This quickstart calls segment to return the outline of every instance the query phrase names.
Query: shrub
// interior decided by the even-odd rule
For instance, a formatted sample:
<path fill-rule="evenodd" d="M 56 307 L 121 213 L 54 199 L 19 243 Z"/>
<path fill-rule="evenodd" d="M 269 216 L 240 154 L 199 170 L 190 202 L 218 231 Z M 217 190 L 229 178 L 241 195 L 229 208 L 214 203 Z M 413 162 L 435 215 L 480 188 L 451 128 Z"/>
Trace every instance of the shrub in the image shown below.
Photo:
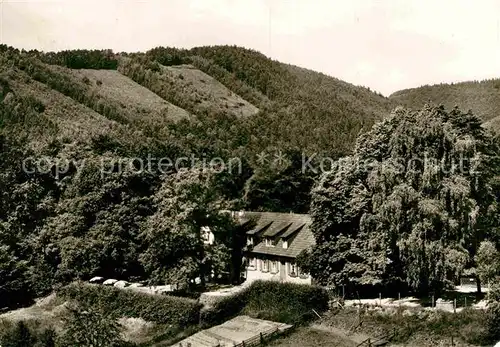
<path fill-rule="evenodd" d="M 489 289 L 488 297 L 490 302 L 500 302 L 500 277 L 496 277 L 494 281 L 491 282 Z"/>
<path fill-rule="evenodd" d="M 223 323 L 226 320 L 239 314 L 245 307 L 247 303 L 249 290 L 245 289 L 243 291 L 225 298 L 220 301 L 212 307 L 208 309 L 200 311 L 200 321 L 203 326 L 207 327 Z"/>
<path fill-rule="evenodd" d="M 94 307 L 105 307 L 111 313 L 120 316 L 140 318 L 162 324 L 170 324 L 187 326 L 198 323 L 199 313 L 202 305 L 193 300 L 165 295 L 153 295 L 135 292 L 130 290 L 124 290 L 112 287 L 90 285 L 81 283 L 73 283 L 58 290 L 58 295 L 66 299 L 74 300 L 85 306 Z"/>
<path fill-rule="evenodd" d="M 1 340 L 2 346 L 11 347 L 30 347 L 35 343 L 36 339 L 32 332 L 29 329 L 26 324 L 22 320 L 16 324 L 14 328 L 9 331 L 5 333 Z"/>
<path fill-rule="evenodd" d="M 245 309 L 245 313 L 258 318 L 273 320 L 286 323 L 298 323 L 309 320 L 315 316 L 313 309 L 320 312 L 325 311 L 328 307 L 328 294 L 323 288 L 315 286 L 265 281 L 257 281 L 250 286 Z"/>
<path fill-rule="evenodd" d="M 92 309 L 87 310 L 77 306 L 70 308 L 69 314 L 65 319 L 65 333 L 60 337 L 58 345 L 70 347 L 71 346 L 91 347 L 96 346 L 109 346 L 118 347 L 123 342 L 120 335 L 121 331 L 121 327 L 118 323 L 116 318 L 102 311 Z M 103 310 L 106 308 L 100 308 Z"/>
<path fill-rule="evenodd" d="M 266 319 L 286 323 L 299 324 L 314 318 L 313 309 L 319 312 L 325 311 L 328 307 L 328 294 L 323 288 L 314 286 L 296 284 L 265 281 L 256 281 L 244 290 L 232 296 L 226 298 L 217 303 L 214 307 L 202 312 L 200 320 L 205 325 L 213 325 L 218 324 L 231 317 L 240 314 L 246 314 L 255 318 Z"/>
<path fill-rule="evenodd" d="M 488 309 L 488 318 L 487 322 L 488 338 L 491 342 L 500 340 L 500 302 L 494 302 L 496 303 L 491 303 Z"/>
<path fill-rule="evenodd" d="M 46 330 L 40 334 L 39 341 L 37 345 L 39 347 L 55 347 L 56 335 L 56 331 L 52 329 L 48 329 Z"/>
<path fill-rule="evenodd" d="M 24 103 L 27 104 L 27 105 L 38 113 L 43 113 L 45 109 L 45 105 L 39 100 L 33 96 L 31 95 L 29 95 L 24 97 Z"/>

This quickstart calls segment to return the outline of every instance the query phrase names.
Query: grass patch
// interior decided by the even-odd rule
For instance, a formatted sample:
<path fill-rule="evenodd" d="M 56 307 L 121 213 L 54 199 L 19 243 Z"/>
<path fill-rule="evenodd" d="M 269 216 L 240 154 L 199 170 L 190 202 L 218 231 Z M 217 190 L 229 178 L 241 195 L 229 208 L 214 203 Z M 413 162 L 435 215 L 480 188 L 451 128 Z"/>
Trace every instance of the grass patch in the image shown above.
<path fill-rule="evenodd" d="M 289 335 L 280 337 L 268 344 L 268 346 L 279 347 L 294 347 L 298 346 L 305 347 L 356 347 L 355 343 L 344 338 L 328 332 L 314 329 L 309 327 L 299 327 Z"/>
<path fill-rule="evenodd" d="M 327 324 L 350 331 L 358 331 L 373 337 L 381 336 L 395 332 L 397 333 L 392 342 L 404 344 L 409 343 L 421 346 L 433 346 L 443 341 L 449 343 L 461 343 L 471 345 L 487 345 L 491 343 L 488 338 L 487 327 L 488 314 L 484 310 L 465 309 L 457 314 L 442 311 L 415 309 L 405 309 L 405 308 L 381 310 L 357 310 L 353 308 L 348 308 L 331 314 L 325 319 Z"/>

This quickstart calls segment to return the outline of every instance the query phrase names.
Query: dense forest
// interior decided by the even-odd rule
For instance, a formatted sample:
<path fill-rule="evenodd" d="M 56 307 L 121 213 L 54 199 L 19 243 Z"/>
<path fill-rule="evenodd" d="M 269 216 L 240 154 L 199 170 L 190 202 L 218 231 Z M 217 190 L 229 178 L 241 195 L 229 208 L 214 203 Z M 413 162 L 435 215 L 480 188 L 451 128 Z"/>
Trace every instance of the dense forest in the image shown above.
<path fill-rule="evenodd" d="M 144 279 L 153 284 L 173 281 L 190 286 L 195 277 L 214 276 L 222 280 L 237 282 L 244 239 L 242 230 L 219 211 L 240 209 L 305 213 L 309 211 L 312 188 L 320 177 L 320 170 L 304 170 L 304 161 L 312 168 L 351 155 L 360 155 L 360 137 L 386 116 L 401 99 L 384 97 L 371 91 L 316 72 L 274 61 L 255 51 L 231 46 L 200 47 L 187 50 L 159 47 L 144 53 L 115 53 L 109 50 L 81 50 L 52 53 L 20 50 L 2 45 L 0 49 L 0 238 L 0 307 L 12 307 L 28 303 L 32 299 L 73 280 L 101 276 L 109 278 Z M 200 229 L 207 225 L 218 234 L 216 246 L 209 249 L 200 240 Z M 175 161 L 181 158 L 197 158 L 197 162 L 187 161 L 164 172 L 160 157 Z M 204 170 L 203 159 L 218 158 L 219 166 Z M 238 170 L 217 170 L 235 160 Z M 319 210 L 316 187 L 313 204 Z M 421 275 L 416 268 L 413 280 Z M 209 267 L 216 273 L 206 274 Z"/>
<path fill-rule="evenodd" d="M 230 46 L 204 47 L 187 50 L 156 48 L 144 53 L 114 53 L 108 50 L 81 50 L 52 53 L 19 50 L 3 45 L 0 49 L 0 133 L 1 157 L 0 244 L 3 250 L 0 265 L 1 307 L 24 304 L 62 284 L 99 275 L 111 278 L 146 279 L 153 283 L 175 281 L 189 285 L 194 277 L 205 278 L 207 268 L 216 269 L 216 278 L 237 281 L 238 263 L 244 243 L 240 237 L 242 231 L 215 212 L 224 209 L 239 209 L 308 212 L 311 188 L 319 172 L 302 170 L 304 159 L 315 164 L 325 155 L 334 159 L 351 152 L 356 137 L 393 107 L 387 98 L 328 76 L 274 61 L 255 51 Z M 209 250 L 192 235 L 200 232 L 200 226 L 209 226 L 218 233 L 218 245 Z M 216 158 L 227 164 L 236 158 L 238 170 L 202 170 L 203 159 Z M 195 158 L 201 162 L 188 162 L 165 173 L 158 158 Z M 141 170 L 140 162 L 148 162 L 148 170 Z M 280 161 L 272 160 L 279 154 Z"/>
<path fill-rule="evenodd" d="M 466 110 L 470 109 L 488 125 L 495 130 L 499 130 L 500 120 L 497 118 L 500 113 L 500 78 L 477 81 L 471 81 L 456 83 L 444 83 L 433 85 L 426 85 L 421 87 L 403 90 L 393 93 L 390 97 L 391 100 L 399 104 L 416 109 L 422 108 L 426 104 L 441 104 L 448 108 L 452 108 L 456 106 Z"/>

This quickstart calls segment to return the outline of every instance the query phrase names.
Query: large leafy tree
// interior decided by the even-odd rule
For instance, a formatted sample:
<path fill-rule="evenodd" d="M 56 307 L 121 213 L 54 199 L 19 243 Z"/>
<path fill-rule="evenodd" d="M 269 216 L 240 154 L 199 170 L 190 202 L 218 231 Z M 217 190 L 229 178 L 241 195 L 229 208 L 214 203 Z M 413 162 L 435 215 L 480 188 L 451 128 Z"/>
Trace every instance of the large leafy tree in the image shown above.
<path fill-rule="evenodd" d="M 213 271 L 218 272 L 229 271 L 235 254 L 239 254 L 235 248 L 244 246 L 232 232 L 238 229 L 229 214 L 224 214 L 220 211 L 225 207 L 216 188 L 216 174 L 213 170 L 195 167 L 166 176 L 162 185 L 155 197 L 156 212 L 144 224 L 142 230 L 142 238 L 146 247 L 140 259 L 151 281 L 158 283 L 167 283 L 188 284 L 194 279 L 199 277 L 204 285 L 205 278 Z M 205 244 L 204 231 L 208 227 L 214 236 L 214 244 Z"/>
<path fill-rule="evenodd" d="M 479 278 L 483 283 L 489 283 L 494 280 L 500 275 L 500 255 L 493 242 L 488 241 L 481 242 L 475 257 L 476 265 L 476 271 Z"/>
<path fill-rule="evenodd" d="M 127 165 L 117 166 L 114 171 L 108 168 L 104 171 L 102 162 L 111 163 L 113 158 L 93 157 L 88 155 L 84 163 L 77 163 L 82 166 L 79 171 L 61 180 L 60 184 L 62 193 L 54 215 L 47 219 L 40 232 L 32 242 L 32 246 L 35 250 L 34 265 L 34 275 L 41 280 L 48 278 L 56 282 L 65 282 L 76 278 L 85 279 L 98 275 L 113 278 L 126 278 L 142 276 L 143 271 L 138 259 L 140 252 L 139 226 L 150 212 L 150 197 L 155 181 L 150 173 L 131 170 Z"/>
<path fill-rule="evenodd" d="M 487 232 L 495 221 L 490 215 L 496 204 L 489 184 L 494 172 L 494 159 L 495 147 L 492 140 L 482 128 L 480 120 L 470 112 L 464 113 L 456 108 L 449 112 L 442 107 L 427 107 L 419 111 L 397 109 L 387 118 L 359 137 L 353 155 L 339 160 L 331 171 L 323 173 L 317 186 L 313 189 L 311 210 L 317 246 L 313 250 L 312 274 L 323 284 L 386 285 L 392 283 L 404 284 L 416 291 L 440 290 L 449 281 L 455 279 L 465 267 L 471 264 L 480 242 L 488 236 Z"/>

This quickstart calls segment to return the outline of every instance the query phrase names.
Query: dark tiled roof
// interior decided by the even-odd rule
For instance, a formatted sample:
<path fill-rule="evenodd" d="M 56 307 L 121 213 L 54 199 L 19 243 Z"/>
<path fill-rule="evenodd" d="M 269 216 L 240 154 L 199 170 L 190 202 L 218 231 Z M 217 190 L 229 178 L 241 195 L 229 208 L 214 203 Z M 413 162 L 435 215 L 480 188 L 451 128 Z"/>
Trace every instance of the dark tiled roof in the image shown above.
<path fill-rule="evenodd" d="M 255 245 L 251 252 L 257 254 L 264 254 L 294 258 L 303 250 L 312 247 L 315 243 L 314 236 L 310 230 L 311 220 L 310 216 L 306 214 L 274 213 L 272 212 L 248 212 L 244 211 L 235 213 L 241 220 L 255 219 L 256 224 L 255 228 L 249 231 L 248 234 L 252 235 L 256 234 L 263 237 L 262 241 Z M 265 237 L 275 239 L 276 243 L 275 247 L 266 246 Z M 283 248 L 283 241 L 288 241 L 288 248 Z"/>
<path fill-rule="evenodd" d="M 247 234 L 250 235 L 256 234 L 260 234 L 264 231 L 266 230 L 271 226 L 272 222 L 268 222 L 267 224 L 259 224 L 255 226 L 252 230 L 247 231 Z"/>
<path fill-rule="evenodd" d="M 274 237 L 281 233 L 283 231 L 290 227 L 292 223 L 286 222 L 272 222 L 269 228 L 267 228 L 265 232 L 261 236 L 268 237 Z"/>
<path fill-rule="evenodd" d="M 306 223 L 302 223 L 301 222 L 297 223 L 293 223 L 280 237 L 285 239 L 291 236 L 295 233 L 302 229 L 302 228 L 306 226 Z"/>

